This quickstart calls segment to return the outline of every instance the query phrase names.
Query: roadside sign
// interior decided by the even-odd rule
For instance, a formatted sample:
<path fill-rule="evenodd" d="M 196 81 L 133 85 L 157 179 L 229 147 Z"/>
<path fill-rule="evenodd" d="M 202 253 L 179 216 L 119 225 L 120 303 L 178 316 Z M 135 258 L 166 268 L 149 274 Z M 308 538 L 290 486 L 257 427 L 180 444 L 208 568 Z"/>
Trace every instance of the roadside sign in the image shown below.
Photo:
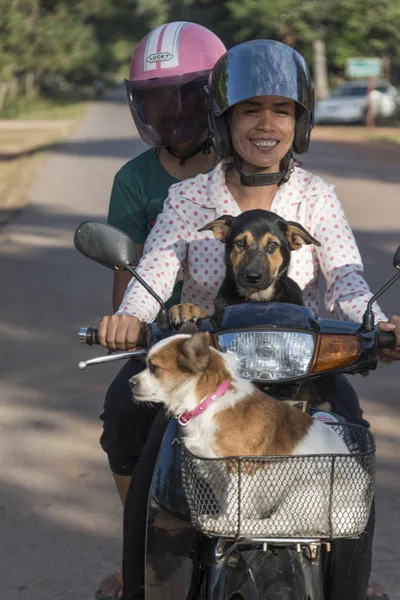
<path fill-rule="evenodd" d="M 376 58 L 366 58 L 361 57 L 359 58 L 351 58 L 347 60 L 346 67 L 346 73 L 347 77 L 352 78 L 359 78 L 378 77 L 382 76 L 383 68 L 383 63 L 382 59 Z"/>

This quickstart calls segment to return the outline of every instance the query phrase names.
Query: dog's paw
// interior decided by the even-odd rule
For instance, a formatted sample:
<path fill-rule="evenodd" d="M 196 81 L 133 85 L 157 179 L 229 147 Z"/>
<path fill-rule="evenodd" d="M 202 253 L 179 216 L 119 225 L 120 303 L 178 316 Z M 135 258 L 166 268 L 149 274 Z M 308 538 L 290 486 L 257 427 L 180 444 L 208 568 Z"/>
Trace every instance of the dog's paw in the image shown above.
<path fill-rule="evenodd" d="M 171 322 L 176 326 L 178 326 L 188 321 L 195 322 L 199 319 L 208 317 L 207 313 L 206 313 L 196 305 L 190 303 L 181 304 L 175 305 L 169 309 L 169 317 Z"/>

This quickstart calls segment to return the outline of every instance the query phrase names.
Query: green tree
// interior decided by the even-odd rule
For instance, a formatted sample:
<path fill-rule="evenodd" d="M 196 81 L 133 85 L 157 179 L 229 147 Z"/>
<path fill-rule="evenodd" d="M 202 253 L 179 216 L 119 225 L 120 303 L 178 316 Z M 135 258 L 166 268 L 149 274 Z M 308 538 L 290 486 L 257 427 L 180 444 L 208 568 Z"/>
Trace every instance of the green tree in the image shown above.
<path fill-rule="evenodd" d="M 221 38 L 227 47 L 231 46 L 236 42 L 233 38 L 232 23 L 231 15 L 226 0 L 170 0 L 169 7 L 168 20 L 175 21 L 189 21 L 198 23 L 210 29 Z"/>
<path fill-rule="evenodd" d="M 347 58 L 357 56 L 365 56 L 390 57 L 394 67 L 400 64 L 400 0 L 304 0 L 300 3 L 296 0 L 282 0 L 278 3 L 273 0 L 227 0 L 227 6 L 230 12 L 230 20 L 235 43 L 253 38 L 266 38 L 277 39 L 295 47 L 304 55 L 310 65 L 313 61 L 313 51 L 316 41 L 322 40 L 326 46 L 327 60 L 331 73 L 343 75 Z"/>
<path fill-rule="evenodd" d="M 130 58 L 137 44 L 148 31 L 168 20 L 168 14 L 167 3 L 160 0 L 105 0 L 82 0 L 80 7 L 86 11 L 85 19 L 87 23 L 93 26 L 99 47 L 97 62 L 98 75 L 103 77 L 108 74 L 112 76 L 119 74 L 122 70 L 126 75 Z"/>
<path fill-rule="evenodd" d="M 346 61 L 349 57 L 366 55 L 390 59 L 393 73 L 397 72 L 400 81 L 400 0 L 279 0 L 166 0 L 0 0 L 0 105 L 6 89 L 10 95 L 19 91 L 30 94 L 54 81 L 89 82 L 96 78 L 119 78 L 127 72 L 130 57 L 140 39 L 150 30 L 161 23 L 174 20 L 187 20 L 197 22 L 211 29 L 220 36 L 228 47 L 245 40 L 257 38 L 268 38 L 280 40 L 297 48 L 314 68 L 317 79 L 323 80 L 325 47 L 329 70 L 332 75 L 343 75 Z"/>

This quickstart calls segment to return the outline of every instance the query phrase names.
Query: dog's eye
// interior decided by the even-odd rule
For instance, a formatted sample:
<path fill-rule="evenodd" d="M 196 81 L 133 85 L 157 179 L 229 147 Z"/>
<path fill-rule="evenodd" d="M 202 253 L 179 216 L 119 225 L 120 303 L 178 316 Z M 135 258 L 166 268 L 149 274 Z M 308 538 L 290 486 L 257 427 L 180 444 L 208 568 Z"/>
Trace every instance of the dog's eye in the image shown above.
<path fill-rule="evenodd" d="M 275 242 L 270 242 L 267 247 L 267 252 L 271 252 L 271 253 L 275 251 L 279 246 L 279 244 Z"/>
<path fill-rule="evenodd" d="M 148 368 L 150 372 L 154 374 L 157 370 L 158 367 L 153 363 L 150 360 L 148 363 Z"/>
<path fill-rule="evenodd" d="M 244 248 L 246 245 L 246 241 L 243 239 L 237 239 L 235 243 L 236 247 L 240 248 Z"/>

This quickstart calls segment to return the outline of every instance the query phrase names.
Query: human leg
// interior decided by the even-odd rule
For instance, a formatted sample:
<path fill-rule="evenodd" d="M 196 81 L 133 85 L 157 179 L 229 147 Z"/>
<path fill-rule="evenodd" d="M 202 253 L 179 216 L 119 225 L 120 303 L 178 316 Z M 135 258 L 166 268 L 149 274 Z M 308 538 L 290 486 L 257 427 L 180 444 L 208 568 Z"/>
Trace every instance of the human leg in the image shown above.
<path fill-rule="evenodd" d="M 368 583 L 371 571 L 372 557 L 372 548 L 375 519 L 375 509 L 373 504 L 368 523 L 360 538 L 355 540 L 345 539 L 337 539 L 333 542 L 331 555 L 332 567 L 329 578 L 329 585 L 328 600 L 365 600 L 367 597 Z"/>
<path fill-rule="evenodd" d="M 355 574 L 362 587 L 365 587 L 365 577 L 370 577 L 372 561 L 372 551 L 375 521 L 375 506 L 373 505 L 369 522 L 360 540 L 339 540 L 335 542 L 337 562 L 336 568 L 340 574 L 339 578 L 340 582 L 336 585 L 334 598 L 339 597 L 343 600 L 348 596 L 353 600 L 351 585 L 346 574 L 350 564 L 354 567 L 353 576 Z M 345 417 L 349 422 L 369 428 L 369 422 L 364 419 L 358 396 L 347 376 L 342 374 L 335 377 L 336 390 L 332 400 L 333 412 Z M 380 598 L 389 599 L 377 582 L 368 582 L 366 595 L 369 600 Z"/>
<path fill-rule="evenodd" d="M 104 410 L 100 417 L 103 422 L 103 431 L 100 441 L 102 448 L 107 454 L 112 475 L 122 503 L 124 505 L 131 480 L 132 472 L 135 466 L 157 410 L 141 404 L 134 404 L 129 384 L 129 379 L 138 373 L 144 368 L 144 364 L 131 358 L 121 369 L 111 384 L 107 392 L 104 405 Z M 115 598 L 122 594 L 122 581 L 121 570 L 116 573 L 108 576 L 101 581 L 100 588 L 96 594 L 96 598 Z"/>
<path fill-rule="evenodd" d="M 124 579 L 123 600 L 143 600 L 144 594 L 145 546 L 147 505 L 153 474 L 162 440 L 169 420 L 165 415 L 164 408 L 160 408 L 154 420 L 146 442 L 132 476 L 131 484 L 127 497 L 124 510 L 124 536 L 123 565 Z"/>
<path fill-rule="evenodd" d="M 100 444 L 107 455 L 112 473 L 122 478 L 131 477 L 134 468 L 146 439 L 152 423 L 158 409 L 134 402 L 129 384 L 129 379 L 144 369 L 144 363 L 131 358 L 122 368 L 112 382 L 106 394 L 103 413 L 99 416 L 103 423 L 103 432 L 100 439 Z M 125 490 L 121 490 L 121 496 Z"/>
<path fill-rule="evenodd" d="M 363 413 L 357 393 L 351 383 L 348 376 L 341 374 L 336 376 L 336 392 L 335 397 L 333 400 L 333 411 L 345 417 L 349 422 L 369 428 L 369 422 L 364 419 Z"/>

